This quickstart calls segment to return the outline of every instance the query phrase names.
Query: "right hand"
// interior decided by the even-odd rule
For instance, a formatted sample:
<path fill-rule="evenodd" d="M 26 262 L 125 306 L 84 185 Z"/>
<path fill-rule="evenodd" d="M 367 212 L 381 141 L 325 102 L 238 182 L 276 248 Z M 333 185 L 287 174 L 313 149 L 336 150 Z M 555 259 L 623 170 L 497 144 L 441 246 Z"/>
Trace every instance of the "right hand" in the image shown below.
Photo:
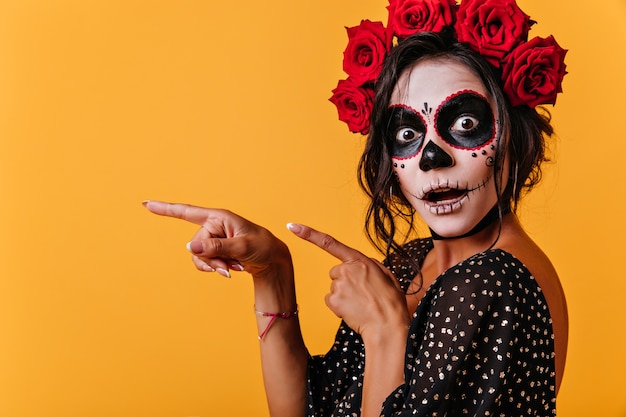
<path fill-rule="evenodd" d="M 227 210 L 203 208 L 186 204 L 177 204 L 155 201 L 148 201 L 143 204 L 149 211 L 155 214 L 184 220 L 201 226 L 187 246 L 193 255 L 192 259 L 197 269 L 208 272 L 217 271 L 223 275 L 230 276 L 229 269 L 240 271 L 245 270 L 257 278 L 274 274 L 272 268 L 282 265 L 291 265 L 291 257 L 287 246 L 266 229 L 247 220 Z"/>
<path fill-rule="evenodd" d="M 370 334 L 379 335 L 400 328 L 405 334 L 408 328 L 410 317 L 407 307 L 405 296 L 393 274 L 379 262 L 344 244 L 327 234 L 301 224 L 290 224 L 289 229 L 299 237 L 312 243 L 342 262 L 330 270 L 329 275 L 332 280 L 330 292 L 325 299 L 327 305 L 337 316 L 341 318 L 366 341 Z"/>

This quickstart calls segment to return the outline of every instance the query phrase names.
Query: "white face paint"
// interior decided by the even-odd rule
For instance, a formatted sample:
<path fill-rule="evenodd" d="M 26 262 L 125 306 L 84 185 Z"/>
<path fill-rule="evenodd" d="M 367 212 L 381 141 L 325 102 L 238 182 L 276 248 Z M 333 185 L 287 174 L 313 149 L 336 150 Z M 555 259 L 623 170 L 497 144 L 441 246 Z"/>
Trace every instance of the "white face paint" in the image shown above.
<path fill-rule="evenodd" d="M 439 59 L 421 62 L 405 71 L 400 78 L 392 96 L 389 110 L 389 133 L 394 136 L 393 162 L 402 193 L 432 230 L 444 237 L 460 236 L 472 230 L 497 202 L 497 195 L 494 183 L 494 161 L 496 149 L 499 145 L 499 137 L 496 106 L 479 77 L 465 66 L 455 61 Z"/>

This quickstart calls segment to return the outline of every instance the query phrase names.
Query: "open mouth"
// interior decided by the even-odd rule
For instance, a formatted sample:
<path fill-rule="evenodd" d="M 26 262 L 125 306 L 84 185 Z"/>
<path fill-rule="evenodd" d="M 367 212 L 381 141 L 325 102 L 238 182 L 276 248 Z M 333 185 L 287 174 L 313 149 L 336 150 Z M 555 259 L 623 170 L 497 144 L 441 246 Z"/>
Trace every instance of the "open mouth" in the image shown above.
<path fill-rule="evenodd" d="M 423 201 L 426 206 L 433 213 L 439 215 L 453 213 L 459 209 L 469 197 L 470 193 L 475 190 L 464 188 L 456 188 L 443 187 L 439 188 L 433 189 L 423 194 L 421 198 L 414 196 Z"/>
<path fill-rule="evenodd" d="M 431 213 L 439 215 L 453 213 L 460 209 L 470 199 L 473 194 L 486 187 L 491 180 L 492 176 L 490 175 L 475 186 L 471 186 L 468 182 L 464 182 L 447 180 L 439 181 L 423 189 L 417 194 L 410 194 L 416 199 L 422 201 L 424 205 Z"/>
<path fill-rule="evenodd" d="M 463 189 L 441 188 L 442 189 L 433 190 L 425 194 L 422 199 L 430 203 L 435 204 L 448 204 L 460 200 L 466 196 L 468 191 Z"/>

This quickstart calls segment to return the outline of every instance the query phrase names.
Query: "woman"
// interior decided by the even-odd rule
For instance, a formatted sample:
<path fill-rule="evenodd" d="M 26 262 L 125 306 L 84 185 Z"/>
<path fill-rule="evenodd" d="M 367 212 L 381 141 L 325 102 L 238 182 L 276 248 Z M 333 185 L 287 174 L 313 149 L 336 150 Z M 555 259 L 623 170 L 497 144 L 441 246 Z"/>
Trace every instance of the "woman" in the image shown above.
<path fill-rule="evenodd" d="M 522 229 L 514 213 L 522 189 L 536 184 L 544 156 L 544 137 L 553 133 L 548 119 L 506 85 L 511 50 L 494 60 L 461 38 L 458 25 L 468 7 L 486 4 L 466 0 L 460 7 L 444 1 L 454 18 L 440 29 L 400 38 L 395 46 L 387 42 L 392 37 L 380 36 L 387 47 L 382 70 L 376 76 L 376 95 L 369 124 L 355 130 L 370 132 L 360 164 L 360 183 L 371 198 L 368 219 L 372 240 L 387 256 L 384 265 L 305 225 L 288 224 L 294 234 L 315 244 L 342 261 L 329 272 L 333 283 L 325 303 L 342 321 L 333 347 L 325 356 L 309 357 L 299 328 L 291 258 L 287 247 L 267 230 L 227 211 L 149 201 L 144 204 L 153 213 L 185 219 L 202 226 L 188 246 L 197 269 L 229 275 L 229 269 L 249 271 L 253 278 L 264 379 L 271 416 L 408 415 L 428 416 L 459 415 L 552 415 L 564 367 L 567 342 L 567 308 L 559 279 L 549 260 Z M 416 212 L 429 227 L 433 238 L 411 240 L 399 235 L 397 222 L 407 221 L 411 226 Z M 346 83 L 357 89 L 372 89 L 371 78 Z M 508 0 L 485 2 L 492 8 L 512 3 Z M 390 2 L 390 29 L 398 2 Z M 531 42 L 521 41 L 514 48 L 527 47 Z"/>

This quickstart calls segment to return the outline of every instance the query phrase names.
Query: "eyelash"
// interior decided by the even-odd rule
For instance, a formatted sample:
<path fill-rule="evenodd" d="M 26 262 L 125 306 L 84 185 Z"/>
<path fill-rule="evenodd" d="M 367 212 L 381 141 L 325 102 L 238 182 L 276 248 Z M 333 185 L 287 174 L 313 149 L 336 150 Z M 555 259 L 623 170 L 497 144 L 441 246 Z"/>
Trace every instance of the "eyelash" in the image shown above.
<path fill-rule="evenodd" d="M 449 130 L 457 132 L 464 135 L 470 135 L 478 129 L 480 125 L 478 118 L 470 114 L 463 114 L 456 118 L 450 127 Z M 462 127 L 459 129 L 454 128 L 457 123 L 461 122 L 466 119 L 470 119 L 473 123 L 472 127 L 468 130 Z"/>
<path fill-rule="evenodd" d="M 423 133 L 416 129 L 412 127 L 408 126 L 402 126 L 396 130 L 394 138 L 395 142 L 401 145 L 408 144 L 420 139 L 423 137 Z M 408 132 L 408 131 L 412 132 L 414 135 L 412 138 L 408 139 L 401 138 L 400 135 L 404 132 Z"/>

